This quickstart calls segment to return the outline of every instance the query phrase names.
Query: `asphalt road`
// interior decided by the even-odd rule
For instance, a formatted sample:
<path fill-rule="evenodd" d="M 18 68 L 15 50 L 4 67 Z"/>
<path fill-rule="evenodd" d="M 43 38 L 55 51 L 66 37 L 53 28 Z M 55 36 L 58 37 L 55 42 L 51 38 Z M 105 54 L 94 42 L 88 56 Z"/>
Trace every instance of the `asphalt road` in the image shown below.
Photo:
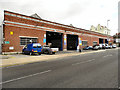
<path fill-rule="evenodd" d="M 76 56 L 67 57 L 51 61 L 46 61 L 35 63 L 28 64 L 24 65 L 11 67 L 5 68 L 2 69 L 2 76 L 3 83 L 1 83 L 3 88 L 117 88 L 118 86 L 118 54 L 120 55 L 116 49 L 112 49 L 110 50 L 106 50 L 106 51 L 88 54 L 84 54 Z"/>

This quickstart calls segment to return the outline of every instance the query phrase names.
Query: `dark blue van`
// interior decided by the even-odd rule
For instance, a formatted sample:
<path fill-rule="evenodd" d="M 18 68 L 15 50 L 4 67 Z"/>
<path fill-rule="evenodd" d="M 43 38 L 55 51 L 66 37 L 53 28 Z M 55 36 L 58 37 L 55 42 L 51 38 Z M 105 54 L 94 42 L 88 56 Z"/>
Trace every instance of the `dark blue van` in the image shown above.
<path fill-rule="evenodd" d="M 31 43 L 33 44 L 29 44 L 25 45 L 22 51 L 23 54 L 27 54 L 31 55 L 35 53 L 38 53 L 40 56 L 42 52 L 42 48 L 40 43 Z"/>

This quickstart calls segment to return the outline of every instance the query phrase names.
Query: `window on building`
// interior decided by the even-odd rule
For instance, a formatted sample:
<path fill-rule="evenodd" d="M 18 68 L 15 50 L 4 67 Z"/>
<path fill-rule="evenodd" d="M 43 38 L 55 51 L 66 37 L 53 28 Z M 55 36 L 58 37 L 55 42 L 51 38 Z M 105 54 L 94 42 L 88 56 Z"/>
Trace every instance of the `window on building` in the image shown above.
<path fill-rule="evenodd" d="M 38 39 L 36 38 L 32 38 L 24 37 L 20 37 L 20 45 L 26 45 L 32 43 L 37 43 L 38 41 Z"/>
<path fill-rule="evenodd" d="M 98 42 L 93 42 L 93 45 L 96 45 L 97 43 Z"/>
<path fill-rule="evenodd" d="M 82 46 L 87 46 L 88 45 L 88 41 L 82 41 Z"/>

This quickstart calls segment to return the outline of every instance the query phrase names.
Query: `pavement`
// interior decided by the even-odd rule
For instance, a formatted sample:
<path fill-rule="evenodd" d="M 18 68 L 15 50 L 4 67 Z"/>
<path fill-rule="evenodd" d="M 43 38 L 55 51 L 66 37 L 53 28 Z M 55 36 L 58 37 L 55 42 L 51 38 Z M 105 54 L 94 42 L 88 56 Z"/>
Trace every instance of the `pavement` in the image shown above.
<path fill-rule="evenodd" d="M 47 58 L 51 58 L 51 59 L 27 64 L 14 66 L 10 67 L 6 67 L 2 68 L 2 83 L 1 83 L 3 88 L 102 88 L 100 89 L 105 88 L 105 90 L 107 90 L 107 88 L 118 88 L 118 57 L 120 54 L 117 49 L 112 49 L 108 50 L 101 50 L 92 52 L 82 53 L 67 54 L 45 55 L 47 56 L 43 58 L 45 59 Z M 37 56 L 39 57 L 38 61 L 39 61 L 42 56 Z M 26 57 L 27 61 L 31 60 Z M 34 57 L 37 61 L 37 58 L 33 56 L 33 59 Z M 55 58 L 55 56 L 57 57 L 59 58 Z"/>
<path fill-rule="evenodd" d="M 55 59 L 59 59 L 60 58 L 72 56 L 84 54 L 91 53 L 93 53 L 105 51 L 106 50 L 96 50 L 98 51 L 94 50 L 84 50 L 80 53 L 81 52 L 77 52 L 74 50 L 72 51 L 61 51 L 57 53 L 54 55 L 47 55 L 43 54 L 41 55 L 31 55 L 33 56 L 27 55 L 17 54 L 13 55 L 15 54 L 11 55 L 2 55 L 0 56 L 2 59 L 2 64 L 1 62 L 0 67 L 6 67 L 15 65 L 19 65 L 24 64 L 31 63 L 35 62 L 48 61 Z"/>

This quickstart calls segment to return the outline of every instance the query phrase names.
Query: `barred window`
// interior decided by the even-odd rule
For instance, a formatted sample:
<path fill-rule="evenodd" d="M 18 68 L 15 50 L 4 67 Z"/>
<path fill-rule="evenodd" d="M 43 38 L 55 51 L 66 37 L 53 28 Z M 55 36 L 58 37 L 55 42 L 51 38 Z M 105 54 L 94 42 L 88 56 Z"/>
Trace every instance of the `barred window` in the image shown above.
<path fill-rule="evenodd" d="M 20 37 L 20 45 L 26 45 L 32 43 L 37 43 L 38 41 L 38 39 L 36 38 L 32 38 L 24 37 Z"/>
<path fill-rule="evenodd" d="M 96 45 L 97 43 L 98 42 L 93 42 L 93 45 Z"/>
<path fill-rule="evenodd" d="M 88 45 L 88 41 L 82 41 L 82 46 L 87 46 Z"/>

